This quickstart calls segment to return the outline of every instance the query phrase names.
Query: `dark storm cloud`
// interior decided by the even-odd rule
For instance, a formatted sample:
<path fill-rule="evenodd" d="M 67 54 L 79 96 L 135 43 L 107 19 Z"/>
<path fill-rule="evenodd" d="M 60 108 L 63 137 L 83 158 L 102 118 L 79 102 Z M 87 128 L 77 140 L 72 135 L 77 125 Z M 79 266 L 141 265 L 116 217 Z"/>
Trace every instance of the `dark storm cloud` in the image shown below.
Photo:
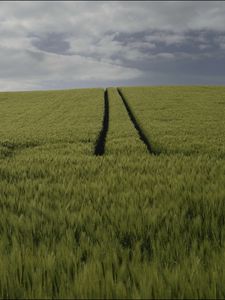
<path fill-rule="evenodd" d="M 221 45 L 225 40 L 225 32 L 206 30 L 192 30 L 180 33 L 169 31 L 156 30 L 152 31 L 148 31 L 135 33 L 135 35 L 123 33 L 114 35 L 114 40 L 117 41 L 127 48 L 131 45 L 135 44 L 140 46 L 138 49 L 140 53 L 143 53 L 143 60 L 141 54 L 139 60 L 133 60 L 126 56 L 122 57 L 113 56 L 112 58 L 116 60 L 120 58 L 121 62 L 124 66 L 138 68 L 147 73 L 148 71 L 170 75 L 170 79 L 172 74 L 179 76 L 187 75 L 202 76 L 219 76 L 225 78 L 225 52 Z M 154 47 L 147 47 L 147 42 L 150 41 Z"/>
<path fill-rule="evenodd" d="M 225 18 L 225 3 L 216 1 L 208 2 L 200 1 L 118 2 L 78 2 L 48 1 L 10 2 L 0 1 L 0 90 L 32 89 L 74 87 L 118 85 L 175 84 L 221 84 L 225 82 Z"/>
<path fill-rule="evenodd" d="M 52 33 L 48 33 L 42 36 L 34 35 L 30 35 L 31 38 L 33 38 L 32 41 L 32 45 L 38 49 L 43 51 L 52 53 L 61 54 L 65 54 L 69 51 L 70 47 L 70 43 L 66 40 L 67 36 L 67 34 L 54 32 L 50 32 Z"/>
<path fill-rule="evenodd" d="M 225 32 L 218 31 L 202 30 L 191 30 L 183 32 L 178 33 L 174 31 L 162 30 L 155 30 L 153 31 L 137 32 L 133 34 L 129 33 L 118 33 L 114 35 L 113 40 L 118 42 L 122 45 L 128 47 L 134 45 L 138 47 L 140 51 L 149 53 L 153 55 L 156 55 L 160 53 L 181 53 L 194 54 L 209 53 L 213 54 L 221 52 L 222 54 L 222 49 L 220 48 L 220 44 L 224 40 L 225 42 Z"/>

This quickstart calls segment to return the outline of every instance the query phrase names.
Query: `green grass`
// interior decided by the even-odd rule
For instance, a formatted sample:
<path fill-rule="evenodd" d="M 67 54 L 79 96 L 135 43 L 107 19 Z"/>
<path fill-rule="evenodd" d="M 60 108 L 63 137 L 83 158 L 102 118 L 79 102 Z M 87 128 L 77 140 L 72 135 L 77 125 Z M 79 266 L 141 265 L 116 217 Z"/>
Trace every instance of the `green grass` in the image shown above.
<path fill-rule="evenodd" d="M 107 136 L 106 150 L 106 154 L 110 156 L 114 156 L 118 157 L 119 155 L 128 157 L 136 153 L 147 154 L 147 150 L 144 144 L 140 140 L 138 135 L 131 121 L 130 120 L 124 105 L 116 89 L 114 88 L 108 88 L 109 102 L 109 132 Z"/>
<path fill-rule="evenodd" d="M 103 156 L 94 156 L 94 146 L 102 125 L 103 113 L 103 89 L 51 92 L 11 93 L 0 93 L 0 132 L 0 212 L 0 298 L 220 298 L 225 298 L 225 265 L 224 261 L 225 245 L 225 167 L 223 142 L 225 127 L 222 117 L 223 111 L 217 107 L 216 101 L 224 103 L 223 88 L 163 88 L 127 88 L 122 90 L 138 121 L 155 148 L 160 149 L 161 155 L 150 155 L 138 135 L 116 90 L 109 88 L 109 129 L 106 140 L 106 150 Z M 200 139 L 204 146 L 193 146 L 193 141 L 197 142 L 203 131 L 205 139 Z M 181 120 L 174 123 L 169 118 L 178 115 Z M 178 94 L 183 104 L 174 101 Z M 167 119 L 167 126 L 163 123 L 159 118 Z M 186 142 L 183 149 L 180 141 Z M 192 135 L 185 134 L 191 129 Z"/>
<path fill-rule="evenodd" d="M 204 153 L 208 155 L 225 158 L 225 137 L 224 133 L 225 125 L 225 87 L 189 87 L 156 87 L 134 88 L 121 88 L 138 121 L 147 135 L 153 146 L 157 152 L 169 153 L 177 153 L 189 155 Z"/>

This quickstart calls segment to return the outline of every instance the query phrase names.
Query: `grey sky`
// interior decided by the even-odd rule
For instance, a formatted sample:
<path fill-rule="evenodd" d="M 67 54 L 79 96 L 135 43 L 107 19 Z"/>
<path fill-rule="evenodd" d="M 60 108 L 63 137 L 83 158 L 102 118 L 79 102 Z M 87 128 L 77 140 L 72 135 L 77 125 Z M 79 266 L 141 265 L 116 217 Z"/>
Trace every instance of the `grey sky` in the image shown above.
<path fill-rule="evenodd" d="M 213 1 L 209 2 L 197 1 L 124 2 L 60 2 L 48 1 L 8 2 L 0 1 L 0 91 L 11 90 L 49 89 L 122 85 L 152 85 L 175 84 L 225 84 L 225 2 Z"/>

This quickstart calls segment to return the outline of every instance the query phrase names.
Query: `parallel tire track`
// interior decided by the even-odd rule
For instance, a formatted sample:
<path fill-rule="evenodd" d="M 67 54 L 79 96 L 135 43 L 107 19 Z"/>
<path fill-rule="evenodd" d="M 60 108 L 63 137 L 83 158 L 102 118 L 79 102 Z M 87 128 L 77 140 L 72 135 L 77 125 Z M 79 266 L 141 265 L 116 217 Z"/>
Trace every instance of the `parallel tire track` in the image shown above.
<path fill-rule="evenodd" d="M 141 128 L 138 123 L 134 115 L 125 98 L 120 89 L 118 88 L 117 90 L 125 106 L 129 116 L 135 128 L 136 129 L 141 140 L 146 146 L 148 150 L 149 153 L 154 154 L 155 154 L 149 141 Z"/>
<path fill-rule="evenodd" d="M 101 156 L 104 154 L 105 150 L 105 146 L 106 138 L 108 130 L 109 124 L 109 106 L 108 93 L 107 88 L 104 93 L 104 114 L 103 119 L 102 128 L 99 134 L 98 138 L 96 142 L 94 153 L 97 156 Z"/>

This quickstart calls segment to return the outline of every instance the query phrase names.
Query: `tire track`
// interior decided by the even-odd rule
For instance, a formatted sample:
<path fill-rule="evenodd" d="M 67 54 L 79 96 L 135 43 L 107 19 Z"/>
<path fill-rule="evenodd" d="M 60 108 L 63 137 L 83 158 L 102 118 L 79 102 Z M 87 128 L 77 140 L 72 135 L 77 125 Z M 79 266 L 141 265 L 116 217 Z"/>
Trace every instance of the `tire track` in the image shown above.
<path fill-rule="evenodd" d="M 139 125 L 133 113 L 124 96 L 119 88 L 117 88 L 117 90 L 122 100 L 130 118 L 130 119 L 138 133 L 139 137 L 144 144 L 145 144 L 147 148 L 149 153 L 152 154 L 156 155 L 156 153 L 154 152 L 150 143 L 143 131 Z"/>
<path fill-rule="evenodd" d="M 101 156 L 104 154 L 105 150 L 105 146 L 106 138 L 109 126 L 109 106 L 108 93 L 107 88 L 104 93 L 104 114 L 103 119 L 102 128 L 99 134 L 98 138 L 96 142 L 94 153 L 97 156 Z"/>

